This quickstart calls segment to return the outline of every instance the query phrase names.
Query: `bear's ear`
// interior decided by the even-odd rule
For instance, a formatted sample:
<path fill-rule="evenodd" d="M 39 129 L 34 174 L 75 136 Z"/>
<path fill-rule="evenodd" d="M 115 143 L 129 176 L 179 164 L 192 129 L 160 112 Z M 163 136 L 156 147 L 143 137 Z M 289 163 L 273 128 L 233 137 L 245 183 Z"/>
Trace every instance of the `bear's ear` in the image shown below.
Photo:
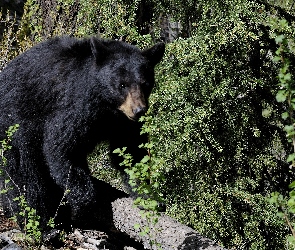
<path fill-rule="evenodd" d="M 150 63 L 154 66 L 159 63 L 163 56 L 165 51 L 165 44 L 163 43 L 157 43 L 157 44 L 150 48 L 142 51 L 142 55 L 147 58 Z"/>
<path fill-rule="evenodd" d="M 106 46 L 98 39 L 95 37 L 91 37 L 90 42 L 91 46 L 91 50 L 93 55 L 95 59 L 97 64 L 100 64 L 104 62 L 111 53 L 111 50 Z"/>

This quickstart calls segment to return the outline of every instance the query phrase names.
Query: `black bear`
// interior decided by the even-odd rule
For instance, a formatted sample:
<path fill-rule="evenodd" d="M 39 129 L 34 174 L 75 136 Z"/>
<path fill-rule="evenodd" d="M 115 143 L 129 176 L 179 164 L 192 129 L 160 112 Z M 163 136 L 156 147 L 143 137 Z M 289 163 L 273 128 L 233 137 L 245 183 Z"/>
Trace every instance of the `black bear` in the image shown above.
<path fill-rule="evenodd" d="M 23 194 L 30 207 L 36 209 L 37 214 L 41 216 L 43 229 L 50 218 L 54 217 L 62 198 L 66 194 L 66 206 L 70 211 L 70 221 L 86 222 L 92 219 L 100 204 L 101 198 L 110 195 L 103 185 L 97 186 L 88 168 L 86 157 L 99 142 L 108 141 L 110 146 L 110 152 L 117 148 L 126 147 L 136 160 L 140 159 L 146 152 L 137 146 L 148 139 L 140 133 L 140 123 L 136 120 L 148 110 L 148 98 L 154 85 L 154 68 L 163 56 L 165 48 L 164 43 L 159 43 L 148 49 L 142 51 L 136 47 L 120 41 L 106 40 L 101 40 L 94 37 L 82 39 L 78 39 L 70 37 L 57 37 L 38 44 L 14 59 L 6 66 L 0 74 L 0 140 L 5 139 L 5 132 L 10 125 L 19 124 L 19 129 L 14 135 L 11 142 L 12 148 L 4 153 L 9 163 L 4 168 L 2 179 L 2 186 L 10 184 L 12 188 L 3 197 L 4 212 L 8 215 L 17 214 L 20 210 L 19 205 L 12 199 Z M 123 172 L 118 163 L 123 160 L 111 154 L 112 165 Z M 6 178 L 11 180 L 8 184 L 3 182 Z M 67 219 L 61 218 L 61 222 Z"/>

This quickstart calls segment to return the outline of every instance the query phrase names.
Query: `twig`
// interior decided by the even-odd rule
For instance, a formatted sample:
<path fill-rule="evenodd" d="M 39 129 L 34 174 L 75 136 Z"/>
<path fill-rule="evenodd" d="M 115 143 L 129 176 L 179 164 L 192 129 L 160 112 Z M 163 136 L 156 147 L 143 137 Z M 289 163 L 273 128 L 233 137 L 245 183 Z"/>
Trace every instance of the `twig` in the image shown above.
<path fill-rule="evenodd" d="M 290 222 L 286 214 L 284 212 L 284 217 L 292 233 L 293 237 L 295 237 L 295 231 Z"/>
<path fill-rule="evenodd" d="M 68 193 L 68 188 L 70 175 L 72 167 L 72 165 L 71 165 L 68 172 L 66 181 L 66 185 L 65 190 L 63 194 L 63 197 L 62 197 L 60 202 L 58 206 L 54 216 L 53 219 L 54 220 L 57 216 L 59 210 L 63 202 L 66 197 L 66 196 Z"/>

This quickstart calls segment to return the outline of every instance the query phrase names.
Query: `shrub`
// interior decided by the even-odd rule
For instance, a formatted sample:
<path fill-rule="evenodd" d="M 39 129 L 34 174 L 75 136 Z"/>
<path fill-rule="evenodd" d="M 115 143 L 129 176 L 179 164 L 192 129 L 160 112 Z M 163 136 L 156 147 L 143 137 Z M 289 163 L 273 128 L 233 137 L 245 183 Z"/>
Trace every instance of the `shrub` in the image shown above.
<path fill-rule="evenodd" d="M 276 211 L 265 198 L 270 192 L 279 190 L 283 193 L 287 192 L 289 183 L 294 179 L 294 173 L 285 162 L 285 158 L 291 149 L 287 143 L 282 127 L 280 114 L 284 107 L 277 105 L 275 97 L 277 65 L 271 61 L 274 50 L 273 42 L 269 37 L 268 26 L 261 20 L 266 20 L 266 13 L 258 11 L 260 7 L 248 2 L 246 6 L 228 1 L 228 11 L 223 14 L 221 9 L 216 8 L 214 13 L 203 19 L 191 38 L 178 40 L 168 46 L 165 59 L 157 70 L 158 87 L 152 96 L 152 111 L 155 117 L 154 124 L 157 128 L 151 137 L 158 142 L 155 146 L 159 157 L 165 159 L 166 179 L 163 189 L 166 193 L 171 215 L 202 233 L 228 247 L 256 249 L 282 249 L 285 244 L 286 227 L 282 226 L 276 218 Z M 218 23 L 217 18 L 223 21 Z"/>

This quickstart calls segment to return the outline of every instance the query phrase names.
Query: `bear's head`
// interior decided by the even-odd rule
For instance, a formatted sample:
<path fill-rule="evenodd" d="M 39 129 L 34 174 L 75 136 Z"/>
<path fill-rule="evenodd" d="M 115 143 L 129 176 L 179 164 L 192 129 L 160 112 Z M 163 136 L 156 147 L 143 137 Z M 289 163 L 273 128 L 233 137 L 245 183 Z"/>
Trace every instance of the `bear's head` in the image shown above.
<path fill-rule="evenodd" d="M 142 51 L 136 47 L 120 41 L 109 41 L 99 40 L 96 38 L 91 38 L 91 49 L 94 57 L 99 79 L 98 80 L 103 84 L 104 90 L 104 98 L 107 99 L 107 103 L 113 107 L 118 111 L 124 114 L 130 119 L 135 121 L 147 111 L 148 107 L 148 99 L 154 85 L 154 67 L 163 57 L 165 49 L 164 43 L 159 43 L 148 49 Z"/>

